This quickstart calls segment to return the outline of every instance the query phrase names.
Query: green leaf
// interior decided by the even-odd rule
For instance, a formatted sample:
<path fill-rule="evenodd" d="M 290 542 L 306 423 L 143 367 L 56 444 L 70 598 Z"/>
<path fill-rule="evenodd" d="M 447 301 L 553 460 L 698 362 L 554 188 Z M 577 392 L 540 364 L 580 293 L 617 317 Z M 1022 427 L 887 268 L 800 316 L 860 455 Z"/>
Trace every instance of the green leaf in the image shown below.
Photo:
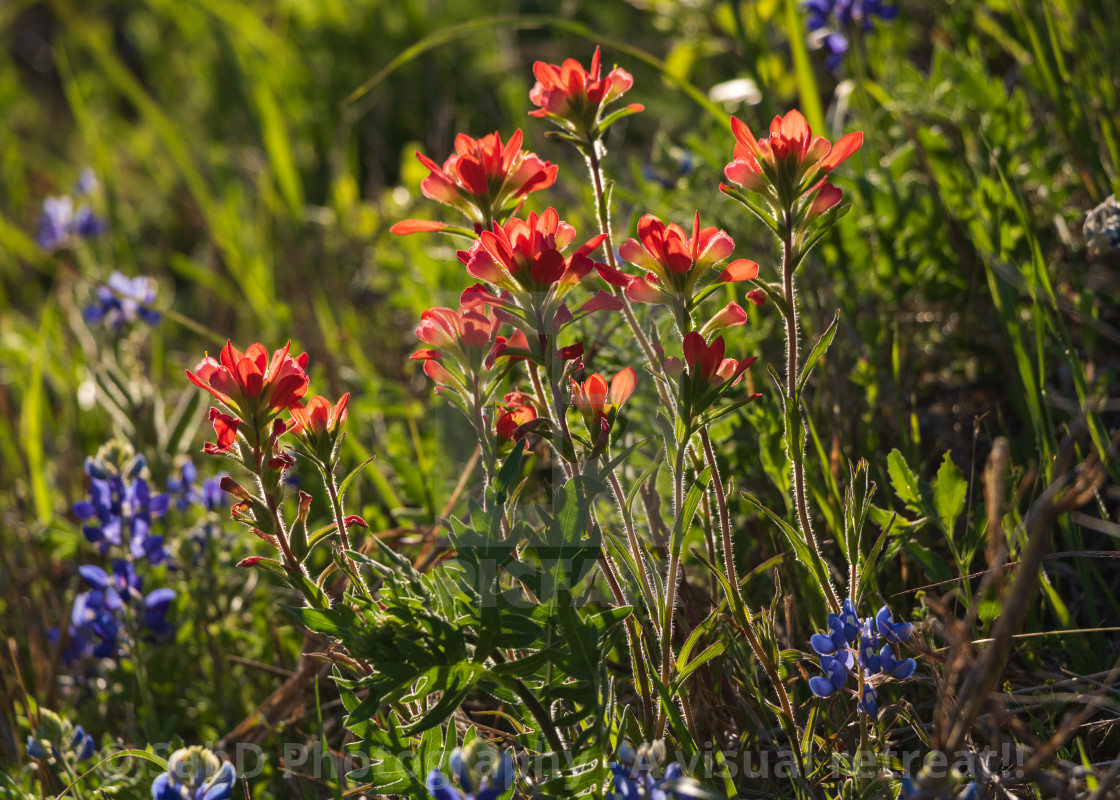
<path fill-rule="evenodd" d="M 723 184 L 722 191 L 726 194 L 739 202 L 743 205 L 764 223 L 768 226 L 775 235 L 781 235 L 781 228 L 771 213 L 766 210 L 763 206 L 735 187 Z"/>
<path fill-rule="evenodd" d="M 357 477 L 359 473 L 376 459 L 376 455 L 372 455 L 353 469 L 343 480 L 340 484 L 338 489 L 338 493 L 340 497 L 344 496 L 347 489 L 352 480 Z"/>
<path fill-rule="evenodd" d="M 285 604 L 280 604 L 281 609 L 299 621 L 310 630 L 328 635 L 341 640 L 345 639 L 359 620 L 354 610 L 347 606 L 341 605 L 333 609 L 316 609 L 290 606 Z"/>
<path fill-rule="evenodd" d="M 808 570 L 822 596 L 827 596 L 824 587 L 829 578 L 826 565 L 816 556 L 797 530 L 767 507 L 759 500 L 748 492 L 740 492 L 741 496 L 751 505 L 768 517 L 780 530 L 794 551 L 798 559 Z"/>
<path fill-rule="evenodd" d="M 495 477 L 495 490 L 502 493 L 516 478 L 520 472 L 522 457 L 525 451 L 526 441 L 520 438 L 514 445 L 511 451 L 502 464 Z"/>
<path fill-rule="evenodd" d="M 683 502 L 682 508 L 675 518 L 670 547 L 675 552 L 681 545 L 684 535 L 691 526 L 692 520 L 711 479 L 712 471 L 710 465 L 697 475 Z"/>
<path fill-rule="evenodd" d="M 913 510 L 919 513 L 924 513 L 923 492 L 922 482 L 911 470 L 901 453 L 897 449 L 893 449 L 888 457 L 888 473 L 895 492 L 899 499 Z"/>
<path fill-rule="evenodd" d="M 622 108 L 610 114 L 601 121 L 596 128 L 595 131 L 597 137 L 601 136 L 607 129 L 611 125 L 623 118 L 640 112 L 642 108 L 631 105 Z"/>
<path fill-rule="evenodd" d="M 726 649 L 728 645 L 728 639 L 722 639 L 711 644 L 691 661 L 686 664 L 683 668 L 678 665 L 679 673 L 678 671 L 674 685 L 675 691 L 680 691 L 686 678 L 705 663 L 722 654 Z"/>
<path fill-rule="evenodd" d="M 964 510 L 967 497 L 967 484 L 961 472 L 952 461 L 950 452 L 946 451 L 933 486 L 933 504 L 940 524 L 946 536 L 952 541 L 957 520 Z"/>
<path fill-rule="evenodd" d="M 832 322 L 818 340 L 806 361 L 797 382 L 797 392 L 799 396 L 814 367 L 827 351 L 831 344 L 838 328 L 839 311 L 837 311 Z"/>

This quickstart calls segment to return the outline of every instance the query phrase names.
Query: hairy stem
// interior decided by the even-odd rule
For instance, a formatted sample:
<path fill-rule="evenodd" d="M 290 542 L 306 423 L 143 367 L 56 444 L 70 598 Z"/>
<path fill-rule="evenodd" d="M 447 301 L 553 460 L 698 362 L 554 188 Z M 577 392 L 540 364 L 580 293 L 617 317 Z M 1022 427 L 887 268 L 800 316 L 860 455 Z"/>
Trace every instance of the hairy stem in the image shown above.
<path fill-rule="evenodd" d="M 348 553 L 352 548 L 350 543 L 346 525 L 342 499 L 337 488 L 334 474 L 328 463 L 323 469 L 324 486 L 327 490 L 332 507 L 336 526 L 339 532 L 343 550 L 343 557 L 348 568 L 358 581 L 360 588 L 368 597 L 369 593 L 367 588 L 362 582 L 362 578 L 355 564 Z"/>
<path fill-rule="evenodd" d="M 615 253 L 608 206 L 607 208 L 597 141 L 589 141 L 587 162 L 592 181 L 596 204 L 596 213 L 601 233 L 605 234 L 604 247 L 608 264 L 613 270 L 618 270 L 618 263 Z M 621 301 L 623 315 L 637 340 L 648 362 L 657 375 L 663 377 L 663 371 L 650 342 L 638 321 L 628 298 L 621 291 L 616 294 Z M 663 407 L 673 409 L 675 405 L 661 380 L 655 380 Z M 611 286 L 612 294 L 616 287 Z"/>
<path fill-rule="evenodd" d="M 787 395 L 796 405 L 800 414 L 800 399 L 797 395 L 798 369 L 798 322 L 794 291 L 794 257 L 792 219 L 791 213 L 786 212 L 784 228 L 782 272 L 786 305 L 787 363 L 786 387 Z M 824 563 L 816 537 L 812 528 L 807 506 L 803 458 L 797 454 L 802 442 L 796 448 L 791 440 L 788 446 L 794 481 L 794 496 L 799 525 L 803 536 L 820 562 Z M 825 574 L 824 589 L 833 612 L 839 612 L 840 605 L 829 575 Z M 792 437 L 794 431 L 789 431 L 787 435 Z"/>
<path fill-rule="evenodd" d="M 638 573 L 643 596 L 651 610 L 657 605 L 649 579 L 648 568 L 644 551 L 638 539 L 633 524 L 632 516 L 625 511 L 625 495 L 615 472 L 611 471 L 609 478 L 610 484 L 619 504 L 622 514 L 630 548 L 633 555 Z M 659 627 L 659 621 L 654 616 L 654 623 Z"/>
<path fill-rule="evenodd" d="M 676 541 L 676 524 L 670 536 L 670 559 L 665 589 L 666 593 L 661 630 L 661 683 L 668 688 L 672 664 L 672 634 L 677 596 L 677 586 L 680 558 L 683 541 Z M 678 518 L 683 512 L 684 478 L 684 462 L 688 440 L 679 443 L 674 470 L 674 512 Z M 660 714 L 657 729 L 657 738 L 663 738 L 667 721 L 667 716 L 664 711 Z M 683 706 L 688 704 L 687 698 L 681 694 L 680 699 Z M 684 539 L 682 530 L 680 538 Z"/>
<path fill-rule="evenodd" d="M 745 629 L 749 645 L 762 665 L 777 695 L 782 707 L 796 729 L 796 720 L 791 702 L 774 664 L 762 646 L 749 611 L 745 606 L 742 597 L 734 561 L 731 538 L 729 513 L 725 493 L 706 425 L 699 431 L 706 460 L 712 471 L 712 480 L 714 481 L 718 515 L 721 528 L 726 573 L 734 595 L 736 607 L 742 609 L 746 624 Z"/>

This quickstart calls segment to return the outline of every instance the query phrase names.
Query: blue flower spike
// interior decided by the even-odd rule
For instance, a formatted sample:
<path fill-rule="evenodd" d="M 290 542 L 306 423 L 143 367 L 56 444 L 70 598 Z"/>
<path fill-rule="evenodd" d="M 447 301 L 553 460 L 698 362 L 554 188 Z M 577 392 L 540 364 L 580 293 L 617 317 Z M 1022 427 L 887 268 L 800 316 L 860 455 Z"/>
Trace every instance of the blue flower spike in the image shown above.
<path fill-rule="evenodd" d="M 814 634 L 810 640 L 810 644 L 819 655 L 826 656 L 832 655 L 838 650 L 845 648 L 848 642 L 846 627 L 841 617 L 831 613 L 828 618 L 829 634 Z"/>
<path fill-rule="evenodd" d="M 877 693 L 874 687 L 869 683 L 864 682 L 857 707 L 857 709 L 861 712 L 872 718 L 876 718 L 878 712 Z"/>
<path fill-rule="evenodd" d="M 843 689 L 850 675 L 857 674 L 861 681 L 857 707 L 859 711 L 872 717 L 877 716 L 878 708 L 877 686 L 889 679 L 901 681 L 910 678 L 916 670 L 916 661 L 910 658 L 899 658 L 896 652 L 897 645 L 910 637 L 913 627 L 910 623 L 894 623 L 889 609 L 885 605 L 874 618 L 860 619 L 853 600 L 845 599 L 840 614 L 830 614 L 828 618 L 829 632 L 812 635 L 810 642 L 812 648 L 820 657 L 820 665 L 823 675 L 809 678 L 809 688 L 814 695 L 825 699 Z"/>
<path fill-rule="evenodd" d="M 896 659 L 892 646 L 888 643 L 883 646 L 879 653 L 881 672 L 897 680 L 905 680 L 912 676 L 916 669 L 916 662 L 913 658 Z"/>
<path fill-rule="evenodd" d="M 872 18 L 877 17 L 884 21 L 894 20 L 898 15 L 898 6 L 886 5 L 880 0 L 802 0 L 801 6 L 806 13 L 807 26 L 813 46 L 821 48 L 827 53 L 826 65 L 829 70 L 837 70 L 850 46 L 848 36 L 856 26 L 866 32 L 873 29 Z"/>
<path fill-rule="evenodd" d="M 879 674 L 881 668 L 878 647 L 878 637 L 875 632 L 871 619 L 869 619 L 864 621 L 860 634 L 859 663 L 865 672 L 871 675 Z"/>
<path fill-rule="evenodd" d="M 72 765 L 86 761 L 94 756 L 96 746 L 93 737 L 86 733 L 81 725 L 74 725 L 67 719 L 48 709 L 41 708 L 34 732 L 28 736 L 26 746 L 28 755 L 34 759 L 50 760 Z"/>

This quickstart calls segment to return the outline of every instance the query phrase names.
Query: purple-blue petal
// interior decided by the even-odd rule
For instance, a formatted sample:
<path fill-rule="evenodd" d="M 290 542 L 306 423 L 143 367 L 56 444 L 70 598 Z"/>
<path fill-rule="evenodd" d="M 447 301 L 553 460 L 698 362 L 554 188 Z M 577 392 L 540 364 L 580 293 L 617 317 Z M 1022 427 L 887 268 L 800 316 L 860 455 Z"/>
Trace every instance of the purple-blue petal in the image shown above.
<path fill-rule="evenodd" d="M 822 634 L 813 634 L 809 642 L 816 653 L 827 656 L 835 653 L 837 649 L 833 641 L 829 636 Z"/>
<path fill-rule="evenodd" d="M 809 687 L 813 694 L 822 698 L 830 696 L 836 689 L 830 679 L 822 676 L 816 676 L 809 679 Z"/>

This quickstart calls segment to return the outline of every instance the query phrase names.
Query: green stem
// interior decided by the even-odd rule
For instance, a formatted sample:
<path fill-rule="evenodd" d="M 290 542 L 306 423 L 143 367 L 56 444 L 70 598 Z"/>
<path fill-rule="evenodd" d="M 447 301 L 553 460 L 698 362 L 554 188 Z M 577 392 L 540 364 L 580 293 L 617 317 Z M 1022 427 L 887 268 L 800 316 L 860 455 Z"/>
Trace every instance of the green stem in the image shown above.
<path fill-rule="evenodd" d="M 683 547 L 683 534 L 679 537 L 682 541 L 676 541 L 676 524 L 670 536 L 670 560 L 665 588 L 666 593 L 661 626 L 661 683 L 668 688 L 671 671 L 673 618 L 675 614 L 677 591 L 677 583 L 681 551 Z M 678 516 L 683 513 L 684 476 L 684 460 L 687 447 L 687 437 L 678 444 L 678 451 L 674 468 L 674 513 Z M 663 738 L 668 717 L 663 711 L 659 717 L 656 738 Z M 682 702 L 688 702 L 682 695 Z"/>
<path fill-rule="evenodd" d="M 632 516 L 625 509 L 625 495 L 615 472 L 611 471 L 609 475 L 609 482 L 618 502 L 623 517 L 624 525 L 637 570 L 643 596 L 651 610 L 656 606 L 656 600 L 649 580 L 648 567 L 645 557 L 645 553 L 638 539 L 633 524 Z M 659 621 L 654 617 L 654 623 L 659 626 Z"/>
<path fill-rule="evenodd" d="M 787 395 L 800 412 L 800 400 L 797 389 L 799 364 L 798 359 L 798 321 L 794 290 L 794 270 L 795 256 L 793 243 L 792 214 L 787 208 L 784 223 L 782 272 L 786 305 L 787 364 L 786 387 Z M 806 497 L 803 456 L 798 454 L 803 442 L 796 448 L 792 441 L 788 441 L 788 454 L 791 462 L 794 482 L 794 499 L 799 524 L 803 537 L 812 549 L 818 561 L 824 563 L 809 515 Z M 823 589 L 832 610 L 838 614 L 840 606 L 829 575 L 826 571 Z M 790 429 L 786 437 L 791 437 L 795 434 Z"/>
<path fill-rule="evenodd" d="M 608 265 L 617 272 L 618 264 L 614 248 L 610 220 L 610 211 L 607 205 L 603 184 L 601 164 L 598 153 L 598 141 L 589 139 L 586 156 L 595 196 L 596 213 L 601 233 L 605 234 L 604 246 Z M 638 321 L 629 300 L 621 290 L 616 295 L 621 302 L 623 315 L 643 352 L 651 368 L 657 376 L 664 378 L 664 373 L 649 340 Z M 666 389 L 663 380 L 655 380 L 663 407 L 675 410 L 675 404 Z M 611 286 L 612 294 L 617 287 Z"/>
<path fill-rule="evenodd" d="M 784 712 L 796 730 L 796 717 L 784 685 L 772 661 L 762 646 L 753 622 L 750 611 L 746 608 L 742 598 L 733 555 L 730 527 L 730 520 L 725 493 L 719 472 L 718 465 L 706 426 L 700 429 L 700 435 L 706 459 L 711 470 L 715 488 L 718 515 L 721 528 L 726 575 L 733 591 L 736 608 L 741 609 L 746 622 L 745 631 L 752 650 L 762 665 L 776 693 Z M 794 750 L 798 748 L 794 738 Z"/>
<path fill-rule="evenodd" d="M 322 465 L 321 470 L 324 481 L 324 485 L 327 490 L 331 503 L 336 525 L 338 529 L 343 549 L 343 557 L 348 568 L 358 581 L 359 587 L 368 598 L 370 596 L 368 588 L 364 584 L 360 573 L 348 553 L 352 548 L 350 543 L 346 525 L 342 498 L 339 494 L 333 472 L 329 465 Z"/>

